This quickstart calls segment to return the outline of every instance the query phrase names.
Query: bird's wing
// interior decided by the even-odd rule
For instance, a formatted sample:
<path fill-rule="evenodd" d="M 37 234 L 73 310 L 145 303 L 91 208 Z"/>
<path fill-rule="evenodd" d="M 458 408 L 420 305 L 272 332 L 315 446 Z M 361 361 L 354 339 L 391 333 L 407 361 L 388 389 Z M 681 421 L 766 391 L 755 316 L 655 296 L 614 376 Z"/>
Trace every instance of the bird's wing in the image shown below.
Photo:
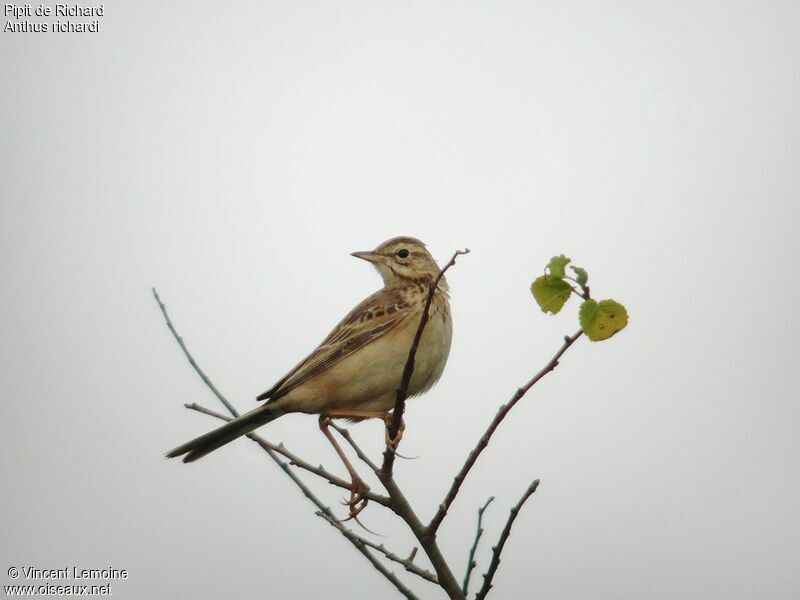
<path fill-rule="evenodd" d="M 257 397 L 259 401 L 270 397 L 273 401 L 303 383 L 392 330 L 408 316 L 411 311 L 396 298 L 382 290 L 366 299 L 354 308 L 333 330 L 317 348 L 271 388 Z"/>

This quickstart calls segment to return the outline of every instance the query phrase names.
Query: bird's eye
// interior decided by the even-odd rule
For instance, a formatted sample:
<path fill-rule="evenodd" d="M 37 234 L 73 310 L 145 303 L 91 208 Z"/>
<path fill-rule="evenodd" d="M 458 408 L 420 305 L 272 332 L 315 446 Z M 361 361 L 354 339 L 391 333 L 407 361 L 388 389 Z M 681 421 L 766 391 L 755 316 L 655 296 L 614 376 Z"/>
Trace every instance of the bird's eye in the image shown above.
<path fill-rule="evenodd" d="M 402 249 L 397 252 L 397 256 L 400 258 L 407 258 L 409 255 L 409 251 L 406 249 Z"/>

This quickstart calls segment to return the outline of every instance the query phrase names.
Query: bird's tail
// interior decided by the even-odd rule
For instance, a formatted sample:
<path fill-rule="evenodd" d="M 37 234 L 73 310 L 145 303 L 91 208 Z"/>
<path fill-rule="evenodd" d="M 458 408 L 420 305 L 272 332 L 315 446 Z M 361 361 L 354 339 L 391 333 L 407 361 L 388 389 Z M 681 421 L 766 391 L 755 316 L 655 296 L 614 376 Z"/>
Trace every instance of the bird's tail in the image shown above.
<path fill-rule="evenodd" d="M 172 458 L 184 455 L 183 462 L 193 462 L 228 443 L 283 415 L 284 411 L 272 406 L 266 405 L 260 407 L 241 416 L 212 431 L 194 439 L 170 451 L 166 456 Z"/>

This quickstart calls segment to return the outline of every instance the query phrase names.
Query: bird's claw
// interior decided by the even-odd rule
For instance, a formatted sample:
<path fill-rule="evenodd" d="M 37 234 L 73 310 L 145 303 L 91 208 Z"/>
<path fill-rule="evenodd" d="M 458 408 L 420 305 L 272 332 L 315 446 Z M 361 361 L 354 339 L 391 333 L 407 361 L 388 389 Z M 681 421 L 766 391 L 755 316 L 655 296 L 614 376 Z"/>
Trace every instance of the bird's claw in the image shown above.
<path fill-rule="evenodd" d="M 349 507 L 349 517 L 344 521 L 354 519 L 367 507 L 369 500 L 366 495 L 371 489 L 359 478 L 354 478 L 351 483 L 350 492 L 351 492 L 349 500 L 343 501 L 342 504 Z"/>
<path fill-rule="evenodd" d="M 405 429 L 405 423 L 402 419 L 397 434 L 394 438 L 390 438 L 389 434 L 391 423 L 391 415 L 386 421 L 385 438 L 385 442 L 388 447 L 394 451 L 395 451 L 397 446 L 400 442 L 403 436 Z"/>

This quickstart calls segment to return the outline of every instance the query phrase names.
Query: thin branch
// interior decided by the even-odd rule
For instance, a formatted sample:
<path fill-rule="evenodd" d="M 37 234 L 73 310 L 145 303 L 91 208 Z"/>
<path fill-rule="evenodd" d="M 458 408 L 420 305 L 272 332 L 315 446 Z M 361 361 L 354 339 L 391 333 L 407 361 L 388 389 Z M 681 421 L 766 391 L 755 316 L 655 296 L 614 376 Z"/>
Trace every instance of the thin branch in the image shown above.
<path fill-rule="evenodd" d="M 557 367 L 560 359 L 570 346 L 583 334 L 581 330 L 570 336 L 565 336 L 564 342 L 558 351 L 543 369 L 538 372 L 535 376 L 518 390 L 507 404 L 501 405 L 496 415 L 474 449 L 470 453 L 461 469 L 455 477 L 443 501 L 428 526 L 434 534 L 437 531 L 449 508 L 455 499 L 465 479 L 481 453 L 485 449 L 498 426 L 514 406 L 527 392 L 533 386 L 546 375 Z"/>
<path fill-rule="evenodd" d="M 357 444 L 348 430 L 332 422 L 329 425 L 338 432 L 348 443 L 352 447 L 359 459 L 367 465 L 376 475 L 379 473 L 380 469 L 363 451 Z"/>
<path fill-rule="evenodd" d="M 289 460 L 289 464 L 309 472 L 325 480 L 332 485 L 349 491 L 351 483 L 334 475 L 322 467 L 311 464 L 291 452 L 282 444 L 275 444 L 252 432 L 245 435 L 261 446 L 264 450 L 278 454 Z M 183 405 L 189 409 L 226 421 L 232 420 L 231 418 L 206 408 L 196 403 L 188 403 Z M 370 492 L 365 492 L 365 498 L 387 507 L 391 504 L 388 497 Z"/>
<path fill-rule="evenodd" d="M 494 499 L 495 499 L 492 495 L 482 507 L 478 509 L 477 527 L 474 541 L 469 553 L 468 558 L 467 569 L 462 586 L 463 593 L 467 597 L 469 581 L 473 570 L 477 565 L 477 564 L 474 558 L 479 541 L 484 531 L 482 527 L 481 528 L 483 514 L 489 505 Z"/>
<path fill-rule="evenodd" d="M 238 417 L 239 413 L 217 389 L 211 381 L 198 365 L 186 346 L 182 337 L 178 334 L 169 317 L 165 305 L 161 300 L 154 286 L 152 290 L 153 295 L 163 315 L 167 326 L 191 365 L 207 386 L 232 415 L 234 417 Z"/>
<path fill-rule="evenodd" d="M 400 386 L 396 391 L 396 399 L 391 422 L 388 428 L 388 440 L 395 440 L 400 430 L 410 380 L 413 373 L 416 353 L 423 331 L 428 321 L 430 308 L 435 292 L 442 278 L 447 270 L 454 265 L 458 256 L 466 254 L 470 252 L 468 248 L 455 252 L 430 285 L 422 313 L 404 368 Z M 395 449 L 387 444 L 382 465 L 382 471 L 386 476 L 391 477 L 395 456 Z"/>
<path fill-rule="evenodd" d="M 254 433 L 250 433 L 246 435 L 258 444 L 292 480 L 300 489 L 305 496 L 319 509 L 315 514 L 322 516 L 330 523 L 335 525 L 367 560 L 409 600 L 419 600 L 417 596 L 401 582 L 377 560 L 367 548 L 374 546 L 346 529 L 335 517 L 329 507 L 325 506 L 297 476 L 292 472 L 290 465 L 305 469 L 327 480 L 331 483 L 340 487 L 347 487 L 348 483 L 339 479 L 320 468 L 316 468 L 296 457 L 282 446 L 277 446 Z M 229 422 L 231 418 L 196 404 L 185 404 L 185 407 Z M 372 494 L 371 500 L 388 506 L 388 498 Z M 427 579 L 422 573 L 434 576 L 422 568 L 418 575 Z M 289 459 L 289 464 L 283 461 L 278 457 L 279 453 Z M 416 572 L 407 566 L 404 561 L 397 561 L 404 565 L 411 572 Z"/>
<path fill-rule="evenodd" d="M 408 526 L 419 542 L 434 567 L 439 584 L 452 600 L 464 600 L 464 595 L 437 543 L 435 533 L 423 524 L 413 510 L 392 476 L 396 444 L 394 448 L 388 444 L 383 456 L 382 467 L 376 474 L 389 494 L 392 509 Z M 396 440 L 401 426 L 409 384 L 414 368 L 415 355 L 424 329 L 427 323 L 431 304 L 436 290 L 445 272 L 454 264 L 458 256 L 470 252 L 466 249 L 457 251 L 439 272 L 429 288 L 418 327 L 411 345 L 399 387 L 396 392 L 396 399 L 391 423 L 387 429 L 388 440 Z"/>
<path fill-rule="evenodd" d="M 288 463 L 286 463 L 278 458 L 277 454 L 266 446 L 261 446 L 265 451 L 292 480 L 300 489 L 307 498 L 320 510 L 315 514 L 322 514 L 333 522 L 338 522 L 329 508 L 321 503 L 317 497 L 310 490 L 292 471 Z M 419 598 L 390 571 L 375 558 L 368 548 L 345 536 L 351 542 L 358 552 L 362 554 L 372 565 L 381 574 L 408 600 L 419 600 Z"/>
<path fill-rule="evenodd" d="M 351 530 L 345 527 L 342 522 L 320 511 L 315 513 L 325 520 L 339 531 L 354 543 L 358 542 L 383 554 L 386 558 L 403 566 L 407 571 L 416 575 L 432 583 L 439 584 L 436 575 L 425 569 L 414 564 L 413 560 L 416 554 L 417 548 L 414 548 L 407 558 L 403 558 L 386 549 L 382 544 L 376 544 L 365 538 L 356 534 Z"/>
<path fill-rule="evenodd" d="M 165 305 L 161 301 L 155 288 L 152 288 L 153 295 L 160 308 L 168 327 L 192 366 L 204 382 L 231 414 L 234 418 L 239 416 L 238 411 L 222 395 L 198 365 L 186 347 L 181 337 L 177 332 L 168 316 Z M 268 442 L 264 445 L 260 445 L 268 455 L 283 471 L 309 500 L 322 512 L 335 519 L 332 513 L 300 479 L 291 469 L 290 465 L 279 459 L 278 454 L 270 448 Z M 373 566 L 381 574 L 404 596 L 409 600 L 420 600 L 417 596 L 379 562 L 365 546 L 353 542 L 354 546 Z M 206 409 L 207 414 L 227 420 L 225 416 Z M 370 500 L 383 504 L 378 495 Z"/>
<path fill-rule="evenodd" d="M 203 406 L 196 403 L 185 403 L 184 407 L 190 410 L 193 410 L 219 419 L 228 422 L 230 422 L 234 417 L 227 416 L 207 408 Z"/>
<path fill-rule="evenodd" d="M 483 600 L 486 596 L 492 587 L 492 581 L 498 568 L 500 561 L 500 556 L 511 531 L 514 522 L 522 507 L 527 500 L 536 490 L 539 484 L 539 480 L 537 479 L 532 482 L 518 502 L 510 511 L 508 519 L 499 539 L 498 544 L 492 548 L 493 555 L 488 569 L 484 576 L 484 582 L 481 588 L 476 595 L 476 600 Z"/>

